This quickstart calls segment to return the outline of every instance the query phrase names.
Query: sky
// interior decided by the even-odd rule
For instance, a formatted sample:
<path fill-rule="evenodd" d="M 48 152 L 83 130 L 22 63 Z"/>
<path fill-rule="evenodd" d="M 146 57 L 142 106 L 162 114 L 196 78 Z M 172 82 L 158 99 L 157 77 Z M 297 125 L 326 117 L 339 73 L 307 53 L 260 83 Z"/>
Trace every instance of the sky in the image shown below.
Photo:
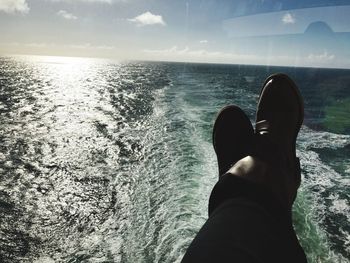
<path fill-rule="evenodd" d="M 121 60 L 143 60 L 249 64 L 350 68 L 350 8 L 349 1 L 339 0 L 310 0 L 306 1 L 284 0 L 276 1 L 266 0 L 89 0 L 0 0 L 0 54 L 26 54 L 41 55 L 97 57 Z"/>

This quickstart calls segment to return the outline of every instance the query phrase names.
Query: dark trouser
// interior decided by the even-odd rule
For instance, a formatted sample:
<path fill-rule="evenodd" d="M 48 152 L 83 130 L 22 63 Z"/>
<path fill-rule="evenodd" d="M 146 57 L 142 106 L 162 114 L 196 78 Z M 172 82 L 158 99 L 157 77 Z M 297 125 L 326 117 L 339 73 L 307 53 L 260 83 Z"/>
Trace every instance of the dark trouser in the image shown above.
<path fill-rule="evenodd" d="M 297 239 L 292 225 L 290 212 L 285 210 L 268 191 L 259 185 L 229 174 L 223 175 L 212 191 L 209 202 L 209 218 L 197 235 L 186 252 L 182 262 L 235 262 L 239 263 L 252 262 L 278 262 L 282 263 L 291 262 L 296 263 L 303 262 L 307 262 L 304 252 Z"/>

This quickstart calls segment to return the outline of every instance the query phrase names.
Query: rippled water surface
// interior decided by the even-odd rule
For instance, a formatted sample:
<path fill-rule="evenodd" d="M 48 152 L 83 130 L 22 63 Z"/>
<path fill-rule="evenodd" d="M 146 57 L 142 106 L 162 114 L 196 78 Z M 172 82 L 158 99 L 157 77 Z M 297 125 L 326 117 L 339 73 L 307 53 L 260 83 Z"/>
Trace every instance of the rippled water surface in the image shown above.
<path fill-rule="evenodd" d="M 258 94 L 262 82 L 270 73 L 281 71 L 288 73 L 296 80 L 305 98 L 306 113 L 305 124 L 298 140 L 298 153 L 301 157 L 304 181 L 294 208 L 295 228 L 311 262 L 350 262 L 350 214 L 349 197 L 350 173 L 350 71 L 318 69 L 166 63 L 120 63 L 100 60 L 45 57 L 0 57 L 0 262 L 178 262 L 197 231 L 206 220 L 208 196 L 217 178 L 216 160 L 211 143 L 212 124 L 218 110 L 225 105 L 235 103 L 242 107 L 253 120 Z"/>

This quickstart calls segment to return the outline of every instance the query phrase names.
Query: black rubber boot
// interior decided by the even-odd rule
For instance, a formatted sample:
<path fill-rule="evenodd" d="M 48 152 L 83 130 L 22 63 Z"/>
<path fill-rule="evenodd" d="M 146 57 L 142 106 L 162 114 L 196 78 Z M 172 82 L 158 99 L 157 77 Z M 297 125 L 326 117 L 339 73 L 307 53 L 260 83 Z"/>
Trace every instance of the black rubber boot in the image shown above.
<path fill-rule="evenodd" d="M 217 156 L 219 171 L 219 176 L 225 174 L 236 162 L 250 154 L 254 135 L 254 130 L 249 119 L 243 111 L 237 106 L 231 105 L 223 108 L 219 113 L 216 119 L 213 130 L 213 145 Z"/>
<path fill-rule="evenodd" d="M 296 138 L 303 122 L 304 112 L 303 99 L 295 83 L 286 74 L 276 74 L 267 78 L 262 89 L 259 100 L 257 110 L 255 131 L 257 135 L 257 152 L 258 157 L 266 161 L 273 171 L 273 175 L 270 179 L 270 183 L 272 187 L 282 199 L 282 201 L 291 207 L 296 197 L 296 193 L 301 181 L 301 176 L 299 159 L 296 156 Z"/>

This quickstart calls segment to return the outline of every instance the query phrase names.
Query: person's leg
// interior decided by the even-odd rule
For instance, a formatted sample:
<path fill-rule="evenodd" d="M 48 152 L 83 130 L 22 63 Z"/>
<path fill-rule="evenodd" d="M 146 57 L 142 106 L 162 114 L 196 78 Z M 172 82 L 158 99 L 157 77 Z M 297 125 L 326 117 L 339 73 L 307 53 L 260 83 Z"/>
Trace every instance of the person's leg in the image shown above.
<path fill-rule="evenodd" d="M 280 202 L 276 198 L 274 194 L 260 184 L 247 179 L 242 176 L 248 174 L 254 177 L 258 175 L 262 176 L 266 176 L 267 168 L 265 163 L 254 157 L 249 156 L 237 162 L 226 174 L 221 176 L 219 181 L 215 186 L 210 197 L 209 210 L 209 218 L 189 247 L 185 256 L 183 262 L 294 262 L 306 262 L 304 253 L 298 242 L 292 226 L 290 214 Z"/>
<path fill-rule="evenodd" d="M 306 262 L 305 254 L 299 244 L 291 223 L 291 207 L 296 195 L 297 189 L 300 183 L 300 170 L 298 160 L 295 155 L 295 139 L 300 128 L 303 116 L 302 100 L 294 83 L 284 75 L 275 75 L 268 79 L 264 85 L 258 105 L 256 135 L 251 137 L 250 128 L 235 119 L 229 120 L 237 125 L 230 129 L 236 133 L 219 132 L 226 129 L 223 121 L 219 126 L 215 122 L 213 139 L 214 145 L 218 158 L 220 177 L 212 192 L 209 203 L 209 218 L 188 249 L 182 262 Z M 241 156 L 236 152 L 245 153 L 242 155 L 252 155 L 240 160 L 231 159 L 234 166 L 228 165 L 220 167 L 222 163 L 231 163 L 228 161 L 222 162 L 222 156 Z M 229 170 L 226 174 L 222 175 L 224 169 Z M 241 135 L 247 132 L 249 136 L 235 136 Z M 218 139 L 221 146 L 217 147 Z M 236 149 L 237 141 L 240 146 Z M 246 144 L 246 148 L 241 146 Z"/>

